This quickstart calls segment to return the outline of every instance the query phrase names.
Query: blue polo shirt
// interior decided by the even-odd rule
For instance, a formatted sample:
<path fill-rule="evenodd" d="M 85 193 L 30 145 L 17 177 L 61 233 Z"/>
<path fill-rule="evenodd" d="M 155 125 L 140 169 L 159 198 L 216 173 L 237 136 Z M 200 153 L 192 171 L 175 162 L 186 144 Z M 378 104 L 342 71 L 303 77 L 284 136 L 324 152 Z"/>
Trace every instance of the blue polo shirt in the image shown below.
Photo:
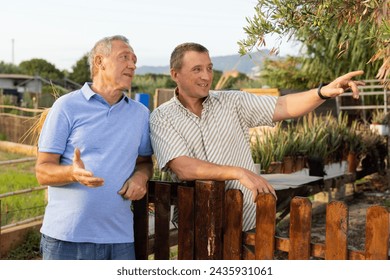
<path fill-rule="evenodd" d="M 112 243 L 134 242 L 133 217 L 130 207 L 131 202 L 122 198 L 117 193 L 125 182 L 133 173 L 137 157 L 153 155 L 149 135 L 149 110 L 143 105 L 124 96 L 121 101 L 111 106 L 99 95 L 91 90 L 90 85 L 86 83 L 81 89 L 67 94 L 57 99 L 50 110 L 45 121 L 40 137 L 38 145 L 40 152 L 56 153 L 61 155 L 61 164 L 71 166 L 75 147 L 79 148 L 81 152 L 81 157 L 86 169 L 93 172 L 95 176 L 104 178 L 104 185 L 96 188 L 90 188 L 78 183 L 74 183 L 62 186 L 48 188 L 48 201 L 41 233 L 57 239 L 75 242 Z"/>

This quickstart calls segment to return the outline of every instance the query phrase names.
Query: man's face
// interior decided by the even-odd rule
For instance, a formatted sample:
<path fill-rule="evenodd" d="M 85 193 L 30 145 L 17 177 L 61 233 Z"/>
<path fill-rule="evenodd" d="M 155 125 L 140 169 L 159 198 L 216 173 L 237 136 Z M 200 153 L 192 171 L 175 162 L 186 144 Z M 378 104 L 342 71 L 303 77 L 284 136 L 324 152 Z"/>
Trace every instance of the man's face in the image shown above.
<path fill-rule="evenodd" d="M 102 77 L 105 84 L 109 87 L 119 90 L 130 89 L 132 81 L 136 67 L 135 65 L 137 60 L 136 56 L 133 51 L 128 45 L 123 42 L 119 40 L 112 41 L 112 44 L 111 54 L 108 56 L 102 56 Z"/>
<path fill-rule="evenodd" d="M 209 92 L 211 86 L 213 75 L 213 65 L 209 56 L 208 52 L 202 52 L 189 51 L 184 54 L 183 60 L 182 67 L 179 71 L 171 70 L 171 75 L 173 79 L 177 84 L 179 89 L 179 94 L 194 98 L 203 98 L 207 96 Z"/>

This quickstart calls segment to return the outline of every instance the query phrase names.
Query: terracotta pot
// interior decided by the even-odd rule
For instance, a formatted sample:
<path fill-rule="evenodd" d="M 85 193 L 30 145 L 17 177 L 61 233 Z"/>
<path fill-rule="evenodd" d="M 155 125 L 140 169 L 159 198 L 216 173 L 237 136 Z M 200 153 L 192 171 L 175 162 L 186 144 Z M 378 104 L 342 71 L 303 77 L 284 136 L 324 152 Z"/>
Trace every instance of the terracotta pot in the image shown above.
<path fill-rule="evenodd" d="M 282 162 L 271 162 L 269 167 L 267 171 L 268 175 L 269 174 L 281 173 L 282 169 Z"/>
<path fill-rule="evenodd" d="M 305 157 L 303 156 L 297 156 L 296 158 L 295 165 L 295 169 L 294 171 L 296 172 L 302 170 L 304 167 L 305 169 Z"/>
<path fill-rule="evenodd" d="M 358 167 L 358 163 L 359 163 L 357 156 L 354 152 L 349 152 L 348 155 L 347 159 L 348 163 L 348 167 L 347 171 L 350 173 L 352 173 L 356 172 L 356 168 Z"/>
<path fill-rule="evenodd" d="M 292 156 L 287 156 L 283 158 L 283 173 L 288 174 L 294 172 L 294 160 Z"/>

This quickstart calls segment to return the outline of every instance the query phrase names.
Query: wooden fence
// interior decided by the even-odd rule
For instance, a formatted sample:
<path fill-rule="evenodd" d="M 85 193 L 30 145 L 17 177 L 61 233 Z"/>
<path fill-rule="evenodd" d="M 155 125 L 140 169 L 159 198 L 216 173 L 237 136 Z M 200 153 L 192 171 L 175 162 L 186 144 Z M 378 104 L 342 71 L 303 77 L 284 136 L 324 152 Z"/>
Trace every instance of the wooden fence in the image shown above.
<path fill-rule="evenodd" d="M 20 107 L 4 105 L 0 105 L 0 134 L 4 135 L 7 141 L 35 145 L 36 137 L 38 136 L 29 133 L 33 126 L 37 120 L 37 116 L 45 110 L 41 109 L 32 109 Z"/>
<path fill-rule="evenodd" d="M 238 190 L 231 190 L 225 191 L 223 182 L 207 181 L 198 181 L 188 184 L 181 184 L 165 182 L 156 182 L 150 181 L 148 195 L 143 199 L 134 203 L 135 229 L 135 242 L 137 259 L 147 259 L 150 254 L 154 253 L 154 259 L 170 259 L 170 247 L 174 244 L 178 245 L 178 259 L 274 259 L 277 251 L 287 252 L 290 260 L 317 258 L 331 260 L 338 259 L 349 259 L 370 260 L 389 259 L 389 213 L 385 207 L 377 206 L 372 206 L 367 210 L 365 234 L 366 238 L 364 251 L 353 250 L 348 247 L 348 207 L 342 202 L 334 201 L 327 204 L 325 244 L 311 243 L 311 219 L 312 205 L 308 198 L 300 197 L 293 197 L 290 206 L 290 218 L 289 237 L 276 237 L 276 211 L 277 203 L 271 194 L 259 194 L 257 199 L 256 226 L 256 232 L 242 232 L 243 194 Z M 178 230 L 170 229 L 171 205 L 178 206 Z M 151 204 L 155 208 L 154 233 L 149 235 L 149 223 L 148 212 Z"/>

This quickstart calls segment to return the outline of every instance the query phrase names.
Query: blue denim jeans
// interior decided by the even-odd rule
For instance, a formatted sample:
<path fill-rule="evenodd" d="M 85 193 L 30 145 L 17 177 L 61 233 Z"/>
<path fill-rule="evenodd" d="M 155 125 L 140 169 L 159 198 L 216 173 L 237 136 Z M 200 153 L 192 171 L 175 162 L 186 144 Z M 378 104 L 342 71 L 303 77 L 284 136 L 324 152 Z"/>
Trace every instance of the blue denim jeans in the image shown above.
<path fill-rule="evenodd" d="M 55 239 L 43 234 L 42 233 L 40 248 L 43 260 L 135 260 L 134 243 L 99 244 L 93 243 L 81 243 L 69 242 Z"/>

